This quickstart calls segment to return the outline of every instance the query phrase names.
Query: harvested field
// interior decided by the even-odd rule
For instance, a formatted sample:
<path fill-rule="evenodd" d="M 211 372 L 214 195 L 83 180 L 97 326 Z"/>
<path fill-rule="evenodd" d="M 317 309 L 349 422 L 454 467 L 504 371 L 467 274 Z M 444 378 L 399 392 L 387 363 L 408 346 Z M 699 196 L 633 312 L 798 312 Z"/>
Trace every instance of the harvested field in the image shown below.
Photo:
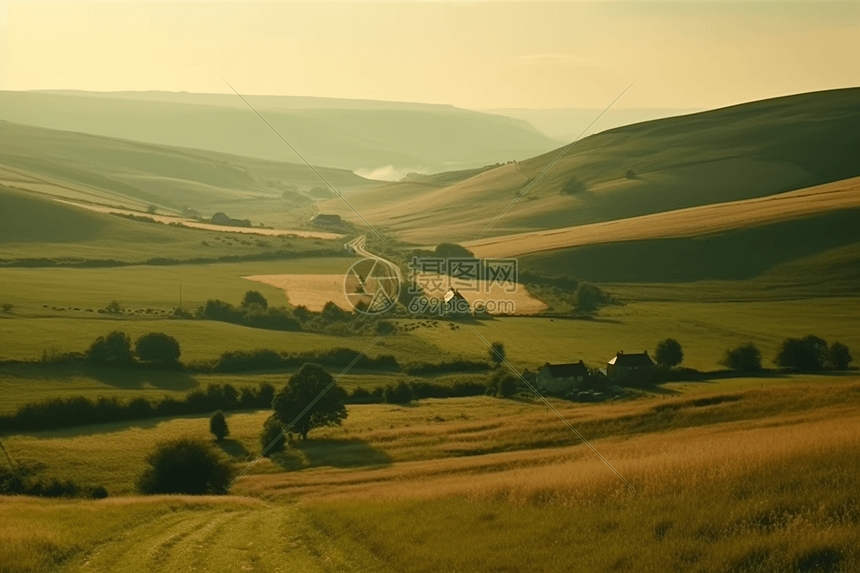
<path fill-rule="evenodd" d="M 479 258 L 509 257 L 592 244 L 663 238 L 679 238 L 737 229 L 799 218 L 832 211 L 860 207 L 860 176 L 840 181 L 766 197 L 715 204 L 593 224 L 511 235 L 480 240 L 469 247 Z"/>
<path fill-rule="evenodd" d="M 316 312 L 321 311 L 327 302 L 333 302 L 339 307 L 348 311 L 353 311 L 352 306 L 344 293 L 344 276 L 339 274 L 286 274 L 282 275 L 257 275 L 242 277 L 248 280 L 263 283 L 280 289 L 284 291 L 290 304 L 297 306 L 306 306 L 308 310 Z"/>
<path fill-rule="evenodd" d="M 474 309 L 476 303 L 483 303 L 489 314 L 494 315 L 514 314 L 519 315 L 535 315 L 547 308 L 546 304 L 530 294 L 523 285 L 516 285 L 515 292 L 506 292 L 504 285 L 496 284 L 487 285 L 487 281 L 479 281 L 477 286 L 472 293 L 462 288 L 458 290 L 469 303 L 470 308 Z M 418 274 L 415 281 L 421 285 L 446 285 L 450 279 L 442 275 L 430 275 Z M 429 297 L 441 300 L 448 288 L 444 288 L 435 292 L 426 292 Z"/>

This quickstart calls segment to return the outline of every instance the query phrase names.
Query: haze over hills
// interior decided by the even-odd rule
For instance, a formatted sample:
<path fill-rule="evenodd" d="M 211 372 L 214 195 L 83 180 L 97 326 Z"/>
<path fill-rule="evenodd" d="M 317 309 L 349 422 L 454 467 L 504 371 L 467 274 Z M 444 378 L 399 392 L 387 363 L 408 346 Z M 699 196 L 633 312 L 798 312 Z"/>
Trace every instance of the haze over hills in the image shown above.
<path fill-rule="evenodd" d="M 523 120 L 442 105 L 282 96 L 246 96 L 247 100 L 312 164 L 352 170 L 369 177 L 397 179 L 412 171 L 428 173 L 477 167 L 502 161 L 532 156 L 557 147 L 559 142 L 546 136 Z M 0 92 L 0 119 L 37 126 L 167 145 L 202 149 L 278 161 L 300 162 L 299 158 L 272 133 L 236 95 L 153 92 L 7 92 Z"/>
<path fill-rule="evenodd" d="M 592 108 L 555 108 L 547 109 L 503 108 L 480 110 L 486 112 L 525 120 L 549 137 L 566 142 L 574 141 L 577 137 L 590 135 L 614 128 L 646 121 L 696 113 L 706 110 L 698 108 L 641 108 L 619 109 L 612 107 L 607 110 Z"/>

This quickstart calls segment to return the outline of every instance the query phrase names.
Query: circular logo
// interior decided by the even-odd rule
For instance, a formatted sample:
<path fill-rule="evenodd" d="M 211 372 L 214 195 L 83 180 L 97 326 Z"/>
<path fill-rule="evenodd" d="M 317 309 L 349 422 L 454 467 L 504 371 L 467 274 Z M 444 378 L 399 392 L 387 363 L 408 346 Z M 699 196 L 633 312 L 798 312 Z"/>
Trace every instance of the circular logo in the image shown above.
<path fill-rule="evenodd" d="M 400 291 L 400 283 L 397 270 L 392 264 L 380 259 L 370 258 L 364 258 L 353 264 L 347 272 L 344 278 L 344 294 L 355 310 L 364 314 L 373 315 L 381 314 L 391 309 L 397 302 Z"/>

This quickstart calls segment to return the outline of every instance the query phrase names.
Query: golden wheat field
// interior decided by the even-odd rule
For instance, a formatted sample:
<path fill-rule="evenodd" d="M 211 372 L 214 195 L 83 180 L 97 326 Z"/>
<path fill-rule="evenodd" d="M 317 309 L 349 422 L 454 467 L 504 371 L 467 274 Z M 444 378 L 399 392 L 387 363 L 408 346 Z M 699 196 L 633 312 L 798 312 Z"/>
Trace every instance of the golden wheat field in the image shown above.
<path fill-rule="evenodd" d="M 624 479 L 624 481 L 542 404 L 525 399 L 474 398 L 421 401 L 408 406 L 376 405 L 352 406 L 343 427 L 315 431 L 307 442 L 291 442 L 284 453 L 260 460 L 226 497 L 136 497 L 131 484 L 153 442 L 172 435 L 206 436 L 206 417 L 159 421 L 153 424 L 116 424 L 14 437 L 4 441 L 15 459 L 44 459 L 55 475 L 74 472 L 105 483 L 120 496 L 97 501 L 2 498 L 0 571 L 440 571 L 774 571 L 855 571 L 860 565 L 860 483 L 860 386 L 855 378 L 829 382 L 816 379 L 810 383 L 717 393 L 688 392 L 682 395 L 594 405 L 553 404 Z M 231 437 L 223 447 L 241 469 L 259 453 L 257 434 L 267 412 L 230 414 Z"/>
<path fill-rule="evenodd" d="M 563 248 L 610 242 L 694 236 L 781 221 L 860 206 L 860 178 L 849 179 L 765 197 L 689 208 L 630 218 L 571 227 L 502 236 L 475 241 L 468 247 L 479 257 L 511 257 Z"/>

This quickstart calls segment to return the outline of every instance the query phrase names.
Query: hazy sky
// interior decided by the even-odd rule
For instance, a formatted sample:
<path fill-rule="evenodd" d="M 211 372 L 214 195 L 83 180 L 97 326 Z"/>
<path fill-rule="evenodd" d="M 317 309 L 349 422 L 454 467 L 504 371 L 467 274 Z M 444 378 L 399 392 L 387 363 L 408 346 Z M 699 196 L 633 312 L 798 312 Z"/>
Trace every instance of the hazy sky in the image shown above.
<path fill-rule="evenodd" d="M 470 108 L 527 107 L 604 107 L 634 80 L 638 81 L 616 105 L 626 107 L 710 108 L 792 93 L 860 85 L 860 2 L 577 2 L 555 3 L 523 2 L 269 2 L 19 2 L 0 0 L 0 89 L 161 90 L 211 92 L 228 92 L 220 74 L 242 93 L 297 95 L 444 103 Z"/>

